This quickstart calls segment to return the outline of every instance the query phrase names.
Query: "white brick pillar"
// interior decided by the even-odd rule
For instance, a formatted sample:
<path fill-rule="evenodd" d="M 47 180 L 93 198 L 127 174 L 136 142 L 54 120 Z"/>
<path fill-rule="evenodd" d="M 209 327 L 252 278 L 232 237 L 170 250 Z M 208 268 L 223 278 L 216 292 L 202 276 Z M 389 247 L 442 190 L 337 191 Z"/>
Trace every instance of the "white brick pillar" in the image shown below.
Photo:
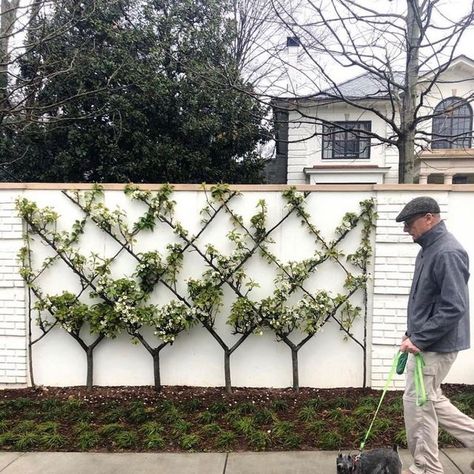
<path fill-rule="evenodd" d="M 406 330 L 406 305 L 412 279 L 415 258 L 420 248 L 417 244 L 413 243 L 412 238 L 403 232 L 403 224 L 394 222 L 396 217 L 404 205 L 410 200 L 426 193 L 399 192 L 395 193 L 378 193 L 377 200 L 377 211 L 378 215 L 376 231 L 374 257 L 375 262 L 374 273 L 374 285 L 372 331 L 371 378 L 371 387 L 376 389 L 383 388 L 387 379 L 394 357 L 397 352 L 402 337 Z M 448 193 L 430 193 L 440 204 L 442 216 L 447 209 Z M 404 376 L 396 375 L 391 388 L 404 388 Z"/>
<path fill-rule="evenodd" d="M 19 273 L 19 263 L 17 259 L 17 253 L 23 244 L 22 235 L 22 222 L 15 209 L 15 200 L 18 194 L 10 191 L 1 191 L 0 196 L 0 386 L 23 386 L 27 384 L 27 338 L 25 292 L 24 282 Z"/>

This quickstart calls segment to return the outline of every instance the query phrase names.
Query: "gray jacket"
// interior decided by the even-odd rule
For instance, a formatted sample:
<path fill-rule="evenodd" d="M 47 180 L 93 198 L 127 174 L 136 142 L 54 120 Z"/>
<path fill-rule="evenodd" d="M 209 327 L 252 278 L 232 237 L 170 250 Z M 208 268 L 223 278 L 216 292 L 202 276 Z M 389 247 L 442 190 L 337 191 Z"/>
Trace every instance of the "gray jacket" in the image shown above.
<path fill-rule="evenodd" d="M 443 352 L 452 352 L 469 348 L 470 343 L 468 281 L 469 277 L 469 259 L 467 253 L 453 235 L 446 230 L 445 222 L 441 222 L 420 237 L 416 241 L 422 248 L 416 258 L 415 268 L 408 306 L 407 334 L 414 345 L 424 351 Z"/>

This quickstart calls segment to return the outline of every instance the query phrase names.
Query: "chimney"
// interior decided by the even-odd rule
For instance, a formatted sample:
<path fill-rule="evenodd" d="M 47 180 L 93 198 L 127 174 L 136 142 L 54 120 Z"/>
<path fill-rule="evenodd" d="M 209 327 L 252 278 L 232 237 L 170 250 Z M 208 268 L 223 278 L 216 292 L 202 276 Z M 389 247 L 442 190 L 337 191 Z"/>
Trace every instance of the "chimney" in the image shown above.
<path fill-rule="evenodd" d="M 287 36 L 286 40 L 287 54 L 287 91 L 294 95 L 298 95 L 298 91 L 300 84 L 300 69 L 299 58 L 300 48 L 301 44 L 299 38 L 295 36 Z"/>

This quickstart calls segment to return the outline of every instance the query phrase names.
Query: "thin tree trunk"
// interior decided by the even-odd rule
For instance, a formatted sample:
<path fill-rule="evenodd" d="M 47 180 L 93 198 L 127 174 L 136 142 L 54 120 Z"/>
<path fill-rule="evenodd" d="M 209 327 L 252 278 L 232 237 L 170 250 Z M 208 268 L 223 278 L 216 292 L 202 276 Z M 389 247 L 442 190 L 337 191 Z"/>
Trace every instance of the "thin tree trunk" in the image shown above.
<path fill-rule="evenodd" d="M 102 340 L 106 337 L 102 334 L 97 337 L 97 338 L 91 345 L 87 346 L 86 352 L 87 356 L 87 388 L 88 390 L 92 389 L 93 385 L 93 351 Z"/>
<path fill-rule="evenodd" d="M 86 385 L 88 390 L 91 390 L 93 385 L 93 362 L 94 364 L 93 355 L 93 349 L 90 345 L 86 350 L 87 364 L 87 368 Z"/>
<path fill-rule="evenodd" d="M 10 44 L 11 36 L 18 14 L 19 0 L 1 0 L 0 7 L 0 124 L 8 108 L 8 65 L 10 58 Z"/>
<path fill-rule="evenodd" d="M 28 357 L 29 373 L 31 386 L 35 388 L 34 374 L 33 369 L 32 346 L 33 346 L 32 339 L 32 328 L 31 305 L 31 290 L 28 286 L 28 311 Z"/>
<path fill-rule="evenodd" d="M 230 361 L 231 351 L 227 348 L 225 349 L 224 350 L 224 361 L 225 383 L 225 389 L 227 393 L 231 394 L 232 392 L 231 378 L 230 365 Z"/>
<path fill-rule="evenodd" d="M 367 383 L 367 335 L 368 327 L 367 329 L 368 311 L 368 299 L 367 288 L 364 291 L 364 322 L 363 345 L 362 349 L 363 351 L 363 388 L 365 388 Z M 363 273 L 366 274 L 366 271 Z"/>
<path fill-rule="evenodd" d="M 286 335 L 279 335 L 282 341 L 289 347 L 291 351 L 292 361 L 292 372 L 293 388 L 297 393 L 299 390 L 299 375 L 298 356 L 298 352 L 302 345 L 309 340 L 312 336 L 305 338 L 301 343 L 297 345 L 292 342 Z"/>
<path fill-rule="evenodd" d="M 416 123 L 415 119 L 416 99 L 416 92 L 419 75 L 419 53 L 420 31 L 419 25 L 417 19 L 419 16 L 419 9 L 418 0 L 407 0 L 407 17 L 406 21 L 407 43 L 406 71 L 405 82 L 405 89 L 402 100 L 403 104 L 401 112 L 401 128 L 402 132 L 398 148 L 400 157 L 399 181 L 402 183 L 413 183 L 415 176 L 415 131 Z"/>
<path fill-rule="evenodd" d="M 295 346 L 291 348 L 292 356 L 292 362 L 293 384 L 293 389 L 297 392 L 299 392 L 299 377 L 298 356 L 298 350 Z"/>
<path fill-rule="evenodd" d="M 224 348 L 225 354 L 225 367 L 224 365 L 225 373 L 225 379 L 226 389 L 227 393 L 232 393 L 231 379 L 230 364 L 230 357 L 235 350 L 246 340 L 251 333 L 252 333 L 253 329 L 252 330 L 242 335 L 236 343 L 230 348 Z"/>
<path fill-rule="evenodd" d="M 225 389 L 228 394 L 232 393 L 231 375 L 230 366 L 230 358 L 232 354 L 247 338 L 252 332 L 253 328 L 248 332 L 242 335 L 236 343 L 231 347 L 227 346 L 221 337 L 217 333 L 212 326 L 205 321 L 201 321 L 202 325 L 220 345 L 224 352 L 224 363 L 225 385 Z"/>
<path fill-rule="evenodd" d="M 87 365 L 86 376 L 86 386 L 88 390 L 92 389 L 93 385 L 93 373 L 94 367 L 93 352 L 99 343 L 103 340 L 105 336 L 103 334 L 99 335 L 95 341 L 88 346 L 80 336 L 79 333 L 69 332 L 69 333 L 79 344 L 86 354 Z"/>
<path fill-rule="evenodd" d="M 168 345 L 168 342 L 164 342 L 155 348 L 154 349 L 136 329 L 129 334 L 137 338 L 149 353 L 152 357 L 153 361 L 154 387 L 157 392 L 160 392 L 162 387 L 161 384 L 160 358 L 160 353 L 163 348 Z"/>
<path fill-rule="evenodd" d="M 152 355 L 153 359 L 153 365 L 154 383 L 154 387 L 157 392 L 160 392 L 162 387 L 161 386 L 160 362 L 160 350 L 155 350 Z"/>

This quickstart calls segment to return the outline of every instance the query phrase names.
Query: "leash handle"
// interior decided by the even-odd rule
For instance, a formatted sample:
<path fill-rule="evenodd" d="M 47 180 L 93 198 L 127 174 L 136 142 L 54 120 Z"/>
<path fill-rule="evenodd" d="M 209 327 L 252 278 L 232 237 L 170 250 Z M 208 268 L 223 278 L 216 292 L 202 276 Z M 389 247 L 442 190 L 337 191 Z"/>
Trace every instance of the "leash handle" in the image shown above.
<path fill-rule="evenodd" d="M 423 357 L 421 353 L 417 353 L 415 356 L 415 369 L 414 376 L 416 396 L 416 400 L 417 406 L 422 406 L 426 403 L 427 399 L 426 391 L 425 389 L 423 375 L 423 370 L 425 363 Z"/>

